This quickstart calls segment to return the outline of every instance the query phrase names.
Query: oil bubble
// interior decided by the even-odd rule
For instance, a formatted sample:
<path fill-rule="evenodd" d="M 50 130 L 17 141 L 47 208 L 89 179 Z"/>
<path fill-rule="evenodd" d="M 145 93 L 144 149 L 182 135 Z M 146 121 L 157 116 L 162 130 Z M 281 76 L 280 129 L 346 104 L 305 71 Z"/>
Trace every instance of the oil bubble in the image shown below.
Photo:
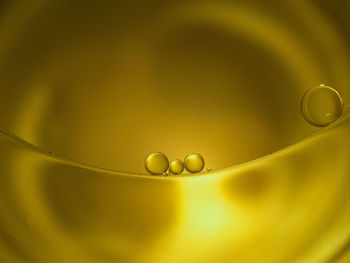
<path fill-rule="evenodd" d="M 167 170 L 161 175 L 165 176 L 169 176 L 170 174 L 169 168 L 168 170 Z"/>
<path fill-rule="evenodd" d="M 169 166 L 169 161 L 166 155 L 162 153 L 158 152 L 148 155 L 144 162 L 145 168 L 150 174 L 155 175 L 161 175 L 165 173 L 168 170 Z"/>
<path fill-rule="evenodd" d="M 184 168 L 184 164 L 181 160 L 175 159 L 170 162 L 169 168 L 171 173 L 175 175 L 181 174 L 183 172 Z"/>
<path fill-rule="evenodd" d="M 201 172 L 204 167 L 205 163 L 204 159 L 200 154 L 196 153 L 192 153 L 192 154 L 187 155 L 184 161 L 185 167 L 186 170 L 191 173 L 196 173 Z"/>
<path fill-rule="evenodd" d="M 314 126 L 320 127 L 324 127 L 335 121 L 338 117 L 339 118 L 343 111 L 343 103 L 342 98 L 337 90 L 325 85 L 319 85 L 307 91 L 303 97 L 301 103 L 301 109 L 304 119 L 309 123 Z"/>

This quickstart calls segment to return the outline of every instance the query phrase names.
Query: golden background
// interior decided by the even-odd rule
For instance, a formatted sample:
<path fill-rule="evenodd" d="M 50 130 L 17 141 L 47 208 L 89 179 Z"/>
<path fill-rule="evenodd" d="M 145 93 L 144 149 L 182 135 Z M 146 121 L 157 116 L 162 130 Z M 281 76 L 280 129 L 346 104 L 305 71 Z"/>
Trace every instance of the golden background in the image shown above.
<path fill-rule="evenodd" d="M 337 123 L 321 130 L 309 125 L 300 113 L 300 100 L 307 90 L 322 83 L 336 88 L 344 98 L 347 109 L 350 95 L 350 2 L 346 1 L 171 1 L 23 1 L 0 2 L 0 126 L 4 129 L 0 134 L 0 262 L 153 262 L 268 262 L 350 262 L 350 204 L 348 195 L 350 164 L 350 126 L 348 110 Z M 192 176 L 157 177 L 144 175 L 144 159 L 150 152 L 164 152 L 171 159 L 183 159 L 188 153 L 197 152 L 203 155 L 211 172 Z"/>

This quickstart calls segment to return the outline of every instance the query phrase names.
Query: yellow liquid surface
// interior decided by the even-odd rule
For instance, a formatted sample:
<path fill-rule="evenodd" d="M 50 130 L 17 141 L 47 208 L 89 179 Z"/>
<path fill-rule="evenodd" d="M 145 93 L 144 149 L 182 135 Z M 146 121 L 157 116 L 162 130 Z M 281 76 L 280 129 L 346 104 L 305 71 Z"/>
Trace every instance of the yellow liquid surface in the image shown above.
<path fill-rule="evenodd" d="M 349 1 L 205 1 L 113 1 L 101 3 L 63 1 L 17 1 L 0 3 L 0 91 L 0 225 L 0 262 L 31 263 L 129 262 L 134 263 L 259 263 L 350 262 L 350 202 L 349 198 L 350 150 L 350 40 Z M 344 99 L 344 112 L 339 119 L 322 129 L 310 125 L 303 117 L 300 106 L 304 94 L 311 88 L 321 84 L 335 88 Z M 161 176 L 146 175 L 144 160 L 151 152 L 164 152 L 169 160 L 183 160 L 189 153 L 200 153 L 206 162 L 202 173 Z"/>
<path fill-rule="evenodd" d="M 249 262 L 348 262 L 349 257 L 350 219 L 350 202 L 348 193 L 350 164 L 350 114 L 348 110 L 339 121 L 311 137 L 274 154 L 240 166 L 193 176 L 186 175 L 165 177 L 133 175 L 92 168 L 56 158 L 28 144 L 9 134 L 2 132 L 0 136 L 1 155 L 0 244 L 2 258 L 11 262 Z"/>

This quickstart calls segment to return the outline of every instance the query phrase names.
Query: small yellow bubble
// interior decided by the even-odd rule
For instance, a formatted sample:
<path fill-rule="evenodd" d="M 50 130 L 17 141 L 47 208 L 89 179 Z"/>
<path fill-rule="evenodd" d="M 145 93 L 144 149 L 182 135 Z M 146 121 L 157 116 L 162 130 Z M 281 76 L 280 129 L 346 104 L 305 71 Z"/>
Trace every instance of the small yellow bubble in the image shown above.
<path fill-rule="evenodd" d="M 201 172 L 204 167 L 205 163 L 204 159 L 200 154 L 196 153 L 192 153 L 192 154 L 187 155 L 184 161 L 185 167 L 186 170 L 191 173 L 196 173 Z"/>
<path fill-rule="evenodd" d="M 307 91 L 303 97 L 301 104 L 301 110 L 304 117 L 307 122 L 314 126 L 321 127 L 327 126 L 338 118 L 339 118 L 343 111 L 343 103 L 342 98 L 338 92 L 334 89 L 328 86 L 322 84 Z"/>
<path fill-rule="evenodd" d="M 170 174 L 169 170 L 165 171 L 162 175 L 165 176 L 169 176 Z"/>
<path fill-rule="evenodd" d="M 155 175 L 161 175 L 165 173 L 168 170 L 169 166 L 169 161 L 166 155 L 162 154 L 164 153 L 156 152 L 158 153 L 153 153 L 147 156 L 147 157 L 145 160 L 145 168 L 150 174 Z"/>
<path fill-rule="evenodd" d="M 177 160 L 172 160 L 170 163 L 169 168 L 171 173 L 177 175 L 182 173 L 184 169 L 184 164 L 181 160 L 175 159 Z"/>

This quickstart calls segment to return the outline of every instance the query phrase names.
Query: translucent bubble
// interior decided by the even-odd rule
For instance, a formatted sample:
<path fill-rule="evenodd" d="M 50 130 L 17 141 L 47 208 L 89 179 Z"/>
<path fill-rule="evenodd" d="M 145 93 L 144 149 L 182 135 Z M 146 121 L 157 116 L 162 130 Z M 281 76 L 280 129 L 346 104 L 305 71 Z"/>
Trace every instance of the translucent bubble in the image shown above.
<path fill-rule="evenodd" d="M 186 170 L 191 173 L 196 173 L 201 172 L 204 167 L 205 163 L 204 159 L 200 154 L 196 153 L 192 153 L 192 154 L 187 155 L 184 161 L 185 167 Z"/>
<path fill-rule="evenodd" d="M 304 117 L 307 122 L 314 126 L 321 127 L 327 126 L 338 118 L 342 114 L 343 110 L 343 102 L 341 97 L 339 93 L 334 89 L 330 87 L 323 85 L 319 85 L 307 91 L 303 97 L 301 104 L 301 110 Z"/>
<path fill-rule="evenodd" d="M 162 154 L 164 153 L 156 152 L 158 153 L 153 153 L 149 155 L 148 156 L 145 160 L 145 168 L 150 174 L 155 175 L 161 175 L 165 173 L 168 170 L 169 166 L 169 161 L 166 155 Z"/>
<path fill-rule="evenodd" d="M 177 174 L 181 174 L 183 172 L 184 168 L 184 164 L 181 160 L 175 159 L 177 160 L 172 160 L 170 163 L 169 168 L 171 173 L 177 175 Z"/>

